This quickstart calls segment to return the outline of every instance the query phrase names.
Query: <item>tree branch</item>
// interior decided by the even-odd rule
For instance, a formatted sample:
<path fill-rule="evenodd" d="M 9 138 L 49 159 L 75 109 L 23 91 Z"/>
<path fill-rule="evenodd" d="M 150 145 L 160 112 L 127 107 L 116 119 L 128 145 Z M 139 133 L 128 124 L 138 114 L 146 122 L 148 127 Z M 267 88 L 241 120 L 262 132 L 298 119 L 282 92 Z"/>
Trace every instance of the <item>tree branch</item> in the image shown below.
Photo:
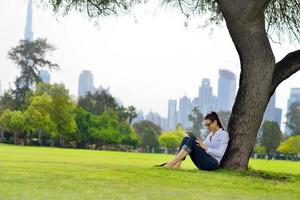
<path fill-rule="evenodd" d="M 271 86 L 270 95 L 271 97 L 279 84 L 288 78 L 299 70 L 300 70 L 300 50 L 297 50 L 286 55 L 282 60 L 277 63 L 276 64 L 275 69 L 273 75 L 272 83 Z"/>

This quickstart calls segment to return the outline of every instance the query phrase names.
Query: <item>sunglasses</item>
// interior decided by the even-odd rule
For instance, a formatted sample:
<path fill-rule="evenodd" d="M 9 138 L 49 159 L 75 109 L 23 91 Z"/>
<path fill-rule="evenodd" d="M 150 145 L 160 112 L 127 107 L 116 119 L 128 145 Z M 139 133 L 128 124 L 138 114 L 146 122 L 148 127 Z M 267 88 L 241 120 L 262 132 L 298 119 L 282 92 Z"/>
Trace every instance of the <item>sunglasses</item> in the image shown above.
<path fill-rule="evenodd" d="M 204 124 L 206 127 L 209 127 L 212 123 L 213 122 Z"/>

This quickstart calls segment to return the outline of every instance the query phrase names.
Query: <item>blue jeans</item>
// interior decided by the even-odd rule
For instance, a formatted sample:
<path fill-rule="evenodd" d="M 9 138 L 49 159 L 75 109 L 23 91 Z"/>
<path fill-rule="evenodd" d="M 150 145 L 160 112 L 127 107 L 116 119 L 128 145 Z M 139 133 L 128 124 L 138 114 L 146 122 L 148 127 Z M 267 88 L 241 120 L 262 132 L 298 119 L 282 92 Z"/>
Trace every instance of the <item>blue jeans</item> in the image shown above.
<path fill-rule="evenodd" d="M 184 149 L 188 152 L 193 162 L 199 169 L 206 170 L 214 170 L 218 168 L 219 164 L 217 160 L 212 156 L 206 153 L 204 149 L 197 145 L 195 137 L 184 137 L 182 141 L 179 149 L 178 152 L 183 148 Z M 185 158 L 182 159 L 185 160 Z"/>

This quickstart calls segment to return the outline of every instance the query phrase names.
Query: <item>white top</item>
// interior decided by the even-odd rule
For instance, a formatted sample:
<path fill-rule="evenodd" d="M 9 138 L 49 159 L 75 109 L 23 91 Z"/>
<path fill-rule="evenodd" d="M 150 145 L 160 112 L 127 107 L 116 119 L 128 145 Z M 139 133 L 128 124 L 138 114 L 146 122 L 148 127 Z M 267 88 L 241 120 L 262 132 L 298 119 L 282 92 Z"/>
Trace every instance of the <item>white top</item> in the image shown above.
<path fill-rule="evenodd" d="M 220 129 L 215 132 L 214 135 L 211 131 L 203 142 L 204 143 L 206 144 L 208 148 L 207 148 L 206 152 L 210 155 L 217 159 L 219 164 L 225 152 L 228 145 L 229 137 L 229 136 L 228 132 L 225 131 L 220 128 Z M 210 138 L 211 136 L 211 140 Z"/>

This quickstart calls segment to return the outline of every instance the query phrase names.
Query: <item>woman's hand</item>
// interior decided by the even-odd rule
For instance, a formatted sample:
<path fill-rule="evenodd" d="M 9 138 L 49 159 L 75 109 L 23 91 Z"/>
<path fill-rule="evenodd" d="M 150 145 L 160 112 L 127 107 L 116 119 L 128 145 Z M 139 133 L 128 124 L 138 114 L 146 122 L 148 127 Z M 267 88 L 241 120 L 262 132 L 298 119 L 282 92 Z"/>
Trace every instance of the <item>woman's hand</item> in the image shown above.
<path fill-rule="evenodd" d="M 204 144 L 202 140 L 196 139 L 197 146 L 199 146 L 205 150 L 206 152 L 207 148 L 207 145 L 205 143 Z"/>

